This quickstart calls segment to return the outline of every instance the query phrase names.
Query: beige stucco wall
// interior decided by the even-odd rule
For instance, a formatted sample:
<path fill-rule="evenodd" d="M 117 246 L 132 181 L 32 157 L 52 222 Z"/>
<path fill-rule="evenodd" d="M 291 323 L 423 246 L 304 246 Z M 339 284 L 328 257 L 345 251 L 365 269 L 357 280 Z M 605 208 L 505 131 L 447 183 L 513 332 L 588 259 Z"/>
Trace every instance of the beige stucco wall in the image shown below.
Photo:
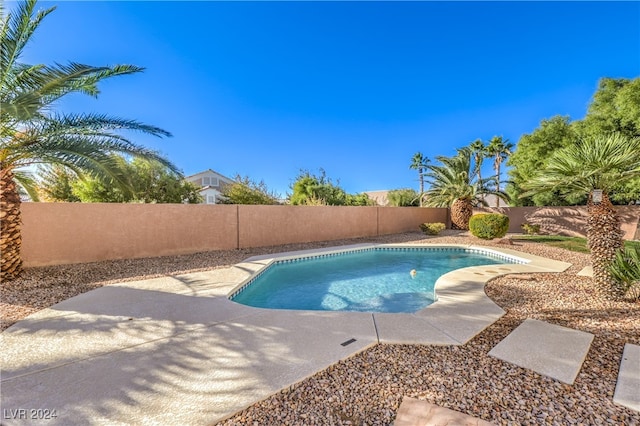
<path fill-rule="evenodd" d="M 417 230 L 420 223 L 441 222 L 450 225 L 447 209 L 378 207 L 275 206 L 148 204 L 22 203 L 23 225 L 23 247 L 22 256 L 26 266 L 37 266 L 183 254 L 203 251 L 266 246 L 300 242 L 323 241 L 390 234 Z M 486 209 L 510 214 L 510 232 L 521 232 L 520 225 L 524 222 L 541 224 L 543 232 L 565 235 L 585 235 L 586 209 L 581 207 L 559 208 L 512 208 Z M 640 206 L 619 207 L 626 239 L 632 239 L 636 236 L 640 214 Z"/>
<path fill-rule="evenodd" d="M 23 259 L 26 266 L 37 266 L 88 262 L 113 259 L 136 258 L 192 253 L 201 251 L 256 247 L 293 243 L 331 240 L 371 236 L 417 230 L 420 223 L 431 221 L 446 221 L 447 209 L 388 208 L 368 207 L 192 205 L 166 204 L 57 203 L 24 203 L 22 207 L 23 219 Z"/>
<path fill-rule="evenodd" d="M 574 236 L 586 236 L 587 209 L 584 205 L 577 207 L 517 207 L 495 208 L 482 208 L 474 210 L 475 213 L 483 211 L 488 212 L 500 212 L 509 216 L 510 220 L 509 232 L 522 233 L 521 224 L 526 223 L 541 225 L 541 233 Z M 624 233 L 624 238 L 628 240 L 636 238 L 637 231 L 640 218 L 640 206 L 616 206 L 621 220 L 621 228 Z"/>
<path fill-rule="evenodd" d="M 192 253 L 200 251 L 235 248 L 237 244 L 237 206 L 162 204 L 113 204 L 91 203 L 22 203 L 23 232 L 22 256 L 26 266 L 36 266 L 73 263 L 81 263 L 101 260 L 148 257 Z"/>
<path fill-rule="evenodd" d="M 376 207 L 313 206 L 273 206 L 261 205 L 251 206 L 240 206 L 239 214 L 240 232 L 239 242 L 241 248 L 266 246 L 283 244 L 333 240 L 347 238 L 353 238 L 377 235 Z"/>
<path fill-rule="evenodd" d="M 423 208 L 401 207 L 378 207 L 378 227 L 379 235 L 384 235 L 418 230 L 418 226 L 423 223 L 428 223 L 440 222 L 450 227 L 448 208 Z"/>

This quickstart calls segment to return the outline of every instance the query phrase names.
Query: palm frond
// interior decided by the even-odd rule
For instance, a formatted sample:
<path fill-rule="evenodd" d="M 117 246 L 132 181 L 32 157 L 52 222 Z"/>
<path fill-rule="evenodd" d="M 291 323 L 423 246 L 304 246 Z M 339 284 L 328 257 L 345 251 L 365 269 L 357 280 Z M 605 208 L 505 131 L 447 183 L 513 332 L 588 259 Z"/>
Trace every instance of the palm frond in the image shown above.
<path fill-rule="evenodd" d="M 640 138 L 634 138 L 630 139 L 618 133 L 602 135 L 595 138 L 579 141 L 572 145 L 555 152 L 546 162 L 546 167 L 542 170 L 529 182 L 522 186 L 527 190 L 520 197 L 525 197 L 534 195 L 541 191 L 553 190 L 565 195 L 585 195 L 596 189 L 600 189 L 608 193 L 621 183 L 640 176 Z"/>
<path fill-rule="evenodd" d="M 33 16 L 37 0 L 26 0 L 18 4 L 14 13 L 8 13 L 3 17 L 2 26 L 0 33 L 0 86 L 4 86 L 8 75 L 12 70 L 15 63 L 20 56 L 25 46 L 29 41 L 31 37 L 44 18 L 55 9 L 55 6 L 44 10 L 39 11 Z"/>
<path fill-rule="evenodd" d="M 13 12 L 5 14 L 2 7 L 0 22 L 0 162 L 15 169 L 34 164 L 59 164 L 74 170 L 77 174 L 85 173 L 126 187 L 126 176 L 116 154 L 150 160 L 161 164 L 178 175 L 182 174 L 178 168 L 157 152 L 135 144 L 125 132 L 138 132 L 159 137 L 171 137 L 170 133 L 163 129 L 137 121 L 97 114 L 53 114 L 50 110 L 55 101 L 70 93 L 81 93 L 96 97 L 99 93 L 98 83 L 107 78 L 141 72 L 143 68 L 131 65 L 122 65 L 95 67 L 74 62 L 66 64 L 55 63 L 50 66 L 19 63 L 22 51 L 41 22 L 54 8 L 35 12 L 36 0 L 24 0 L 18 4 Z M 32 186 L 27 175 L 21 174 L 25 190 Z"/>
<path fill-rule="evenodd" d="M 70 133 L 79 134 L 91 134 L 96 131 L 101 132 L 126 130 L 139 132 L 159 137 L 172 137 L 171 133 L 159 127 L 145 124 L 138 121 L 116 117 L 111 117 L 104 114 L 68 114 L 64 115 L 56 115 L 42 124 L 40 132 L 50 134 L 66 134 Z"/>
<path fill-rule="evenodd" d="M 37 189 L 37 182 L 34 177 L 32 173 L 24 170 L 14 170 L 14 178 L 23 190 L 28 194 L 32 201 L 39 201 L 39 195 Z"/>
<path fill-rule="evenodd" d="M 144 68 L 128 65 L 118 65 L 110 67 L 95 67 L 71 62 L 67 65 L 56 64 L 52 66 L 37 65 L 31 66 L 20 64 L 13 73 L 8 76 L 6 84 L 0 90 L 0 100 L 3 105 L 3 111 L 21 120 L 26 120 L 42 116 L 41 112 L 62 97 L 70 93 L 80 93 L 96 97 L 99 93 L 97 83 L 104 79 L 111 77 L 142 72 Z"/>
<path fill-rule="evenodd" d="M 180 171 L 175 165 L 155 151 L 137 145 L 118 132 L 124 130 L 141 132 L 159 137 L 172 135 L 168 132 L 155 126 L 147 125 L 134 120 L 121 119 L 98 114 L 77 114 L 75 115 L 57 115 L 52 119 L 42 120 L 33 124 L 18 135 L 3 142 L 3 147 L 6 154 L 4 161 L 8 161 L 17 167 L 49 161 L 57 162 L 55 158 L 61 158 L 65 164 L 70 161 L 66 156 L 78 153 L 84 155 L 91 152 L 98 154 L 111 153 L 118 153 L 157 161 L 179 175 Z"/>
<path fill-rule="evenodd" d="M 109 67 L 96 67 L 72 62 L 66 65 L 56 64 L 51 67 L 45 67 L 42 71 L 40 78 L 44 84 L 34 87 L 41 95 L 45 100 L 46 105 L 69 93 L 77 92 L 96 97 L 100 92 L 98 88 L 97 83 L 107 78 L 124 75 L 132 74 L 144 71 L 144 68 L 131 65 L 117 65 Z"/>
<path fill-rule="evenodd" d="M 435 158 L 440 164 L 431 165 L 427 167 L 429 171 L 426 175 L 430 182 L 430 188 L 425 191 L 425 205 L 433 207 L 449 207 L 456 199 L 465 199 L 476 202 L 482 194 L 493 194 L 504 200 L 509 200 L 506 193 L 492 189 L 493 178 L 477 179 L 471 165 L 473 152 L 468 146 L 458 150 L 458 154 L 452 157 L 440 156 Z"/>

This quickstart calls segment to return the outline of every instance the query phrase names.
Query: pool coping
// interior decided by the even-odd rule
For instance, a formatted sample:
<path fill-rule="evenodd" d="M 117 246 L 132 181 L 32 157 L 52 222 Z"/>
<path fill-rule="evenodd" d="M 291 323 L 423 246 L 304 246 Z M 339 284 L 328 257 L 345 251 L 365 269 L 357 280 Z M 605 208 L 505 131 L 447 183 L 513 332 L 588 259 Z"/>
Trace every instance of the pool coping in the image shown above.
<path fill-rule="evenodd" d="M 232 297 L 247 286 L 273 263 L 301 258 L 339 254 L 377 248 L 417 248 L 431 250 L 445 248 L 476 250 L 513 259 L 522 263 L 475 266 L 458 269 L 444 274 L 436 281 L 435 288 L 437 297 L 434 303 L 413 313 L 371 313 L 379 343 L 404 344 L 463 345 L 505 314 L 505 311 L 486 295 L 484 287 L 488 281 L 499 276 L 510 274 L 556 272 L 562 272 L 569 268 L 572 264 L 501 247 L 489 247 L 480 245 L 448 244 L 429 245 L 408 243 L 398 244 L 370 244 L 366 243 L 278 253 L 251 257 L 234 266 L 248 272 L 249 276 L 231 289 L 226 296 L 233 302 Z M 346 320 L 363 312 L 333 311 L 284 310 L 269 309 L 275 312 L 321 312 L 342 317 Z M 253 307 L 242 305 L 249 309 L 266 309 Z"/>

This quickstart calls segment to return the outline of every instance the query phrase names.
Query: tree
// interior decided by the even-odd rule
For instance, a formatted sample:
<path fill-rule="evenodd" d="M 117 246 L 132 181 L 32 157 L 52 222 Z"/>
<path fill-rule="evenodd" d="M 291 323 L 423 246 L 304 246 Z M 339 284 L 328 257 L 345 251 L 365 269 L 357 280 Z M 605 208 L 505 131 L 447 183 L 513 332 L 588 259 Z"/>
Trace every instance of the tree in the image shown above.
<path fill-rule="evenodd" d="M 398 207 L 419 206 L 420 195 L 413 189 L 406 188 L 402 189 L 392 190 L 388 192 L 387 197 L 390 206 Z"/>
<path fill-rule="evenodd" d="M 346 199 L 345 206 L 372 206 L 376 204 L 374 200 L 369 197 L 367 193 L 360 193 L 356 194 L 347 194 Z"/>
<path fill-rule="evenodd" d="M 563 195 L 588 194 L 588 219 L 587 236 L 595 282 L 599 285 L 610 287 L 615 284 L 608 267 L 623 244 L 619 218 L 610 200 L 610 194 L 621 183 L 640 177 L 640 138 L 629 138 L 617 132 L 606 136 L 584 139 L 575 144 L 554 152 L 544 168 L 528 184 L 529 193 L 549 189 L 556 190 Z"/>
<path fill-rule="evenodd" d="M 477 139 L 471 143 L 468 147 L 471 149 L 474 161 L 474 169 L 478 177 L 478 181 L 482 181 L 481 170 L 483 160 L 488 156 L 487 147 L 481 139 Z"/>
<path fill-rule="evenodd" d="M 420 197 L 419 201 L 419 205 L 422 207 L 423 202 L 422 197 L 423 192 L 424 194 L 424 173 L 430 161 L 427 157 L 424 157 L 422 153 L 418 152 L 412 157 L 412 162 L 409 167 L 413 169 L 418 171 L 419 191 Z"/>
<path fill-rule="evenodd" d="M 474 161 L 474 170 L 477 175 L 478 181 L 482 181 L 481 168 L 482 168 L 483 160 L 488 156 L 487 147 L 481 139 L 477 139 L 471 143 L 468 147 L 471 149 Z"/>
<path fill-rule="evenodd" d="M 185 180 L 182 173 L 176 173 L 159 162 L 142 158 L 134 158 L 129 164 L 130 171 L 132 170 L 131 178 L 135 199 L 133 201 L 147 203 L 183 203 L 196 204 L 203 202 L 203 197 L 199 192 L 200 188 L 196 185 Z"/>
<path fill-rule="evenodd" d="M 334 184 L 331 179 L 326 176 L 326 172 L 320 168 L 320 175 L 315 175 L 307 171 L 302 170 L 296 179 L 292 186 L 293 193 L 289 196 L 289 200 L 292 205 L 337 205 L 358 206 L 373 205 L 376 203 L 365 194 L 347 194 L 338 184 Z"/>
<path fill-rule="evenodd" d="M 25 166 L 43 164 L 61 164 L 78 173 L 108 178 L 124 186 L 126 182 L 120 174 L 111 154 L 117 153 L 156 160 L 177 173 L 175 166 L 157 153 L 133 143 L 122 134 L 121 130 L 133 130 L 160 137 L 172 136 L 168 131 L 136 121 L 96 114 L 66 114 L 54 112 L 55 102 L 72 92 L 95 96 L 99 94 L 98 83 L 108 78 L 142 72 L 142 68 L 130 65 L 118 65 L 110 67 L 95 67 L 71 62 L 65 65 L 32 65 L 20 62 L 23 50 L 40 24 L 55 8 L 51 8 L 35 13 L 36 0 L 26 0 L 17 5 L 13 13 L 0 9 L 0 202 L 1 233 L 0 242 L 1 256 L 0 279 L 12 279 L 22 271 L 21 246 L 19 183 L 33 199 L 37 197 L 33 178 L 23 170 Z"/>
<path fill-rule="evenodd" d="M 573 205 L 586 203 L 586 195 L 562 196 L 556 191 L 541 191 L 529 197 L 522 197 L 523 187 L 545 164 L 554 151 L 569 146 L 579 139 L 588 139 L 613 132 L 617 132 L 632 138 L 640 135 L 640 78 L 624 79 L 602 78 L 598 83 L 598 87 L 593 96 L 584 119 L 572 121 L 567 117 L 556 116 L 542 121 L 539 127 L 530 134 L 522 136 L 513 155 L 508 159 L 510 181 L 507 190 L 518 205 Z M 627 204 L 640 200 L 640 177 L 621 185 L 612 192 L 611 199 L 614 203 Z"/>
<path fill-rule="evenodd" d="M 244 177 L 237 175 L 234 183 L 225 185 L 222 190 L 222 197 L 220 202 L 224 204 L 237 204 L 260 205 L 273 205 L 278 204 L 279 195 L 268 189 L 264 181 L 256 182 L 252 180 L 247 176 Z"/>
<path fill-rule="evenodd" d="M 577 134 L 570 121 L 570 116 L 557 116 L 542 120 L 539 127 L 530 134 L 526 134 L 521 137 L 513 154 L 508 158 L 507 163 L 511 168 L 508 173 L 511 178 L 507 190 L 516 205 L 535 206 L 545 206 L 573 204 L 583 203 L 586 199 L 581 198 L 573 199 L 566 199 L 553 190 L 541 191 L 527 197 L 521 196 L 525 191 L 523 186 L 533 178 L 545 165 L 549 157 L 557 150 L 570 145 L 576 140 Z"/>
<path fill-rule="evenodd" d="M 502 162 L 508 158 L 512 151 L 514 145 L 501 136 L 494 136 L 489 142 L 486 149 L 487 155 L 494 158 L 494 168 L 496 172 L 495 178 L 495 182 L 497 193 L 501 192 L 500 185 L 500 167 Z M 497 206 L 500 207 L 500 197 L 497 200 Z"/>
<path fill-rule="evenodd" d="M 490 188 L 488 184 L 491 179 L 477 180 L 472 165 L 472 150 L 468 147 L 458 149 L 457 155 L 452 157 L 439 156 L 435 158 L 442 165 L 428 165 L 429 172 L 425 175 L 429 178 L 431 186 L 425 193 L 426 205 L 432 207 L 449 207 L 451 211 L 451 218 L 453 229 L 469 230 L 469 221 L 473 211 L 473 206 L 484 203 L 482 196 L 492 194 L 503 199 L 507 199 L 507 195 Z"/>
<path fill-rule="evenodd" d="M 116 167 L 120 178 L 119 182 L 114 181 L 113 179 L 100 176 L 87 176 L 81 175 L 71 183 L 73 193 L 79 198 L 81 202 L 124 203 L 135 201 L 135 190 L 133 187 L 133 172 L 127 161 L 123 156 L 112 154 L 112 167 L 115 171 Z"/>
<path fill-rule="evenodd" d="M 127 185 L 123 187 L 115 185 L 113 181 L 97 177 L 85 177 L 76 179 L 72 184 L 73 193 L 83 202 L 113 202 L 126 203 L 130 202 L 145 203 L 199 203 L 203 201 L 197 186 L 184 180 L 182 176 L 173 172 L 160 163 L 139 158 L 135 158 L 130 161 L 118 155 L 117 161 L 121 170 L 121 174 L 127 179 Z"/>
<path fill-rule="evenodd" d="M 308 171 L 301 171 L 297 177 L 292 187 L 293 192 L 289 197 L 291 205 L 344 205 L 346 202 L 346 192 L 338 186 L 333 184 L 330 178 L 327 178 L 326 173 L 323 169 L 320 169 L 320 175 L 315 175 Z"/>
<path fill-rule="evenodd" d="M 586 115 L 583 120 L 575 122 L 576 129 L 583 138 L 592 138 L 604 134 L 616 132 L 631 138 L 640 136 L 640 78 L 631 79 L 617 78 L 601 78 L 598 83 L 598 87 L 592 98 Z"/>
<path fill-rule="evenodd" d="M 625 182 L 621 183 L 617 186 L 615 190 L 610 196 L 611 199 L 614 204 L 640 204 L 640 178 L 635 178 Z"/>
<path fill-rule="evenodd" d="M 82 200 L 73 192 L 73 184 L 78 178 L 76 174 L 71 170 L 60 165 L 52 165 L 50 166 L 41 166 L 39 173 L 40 178 L 37 184 L 38 190 L 38 195 L 41 200 L 52 202 L 78 202 Z"/>

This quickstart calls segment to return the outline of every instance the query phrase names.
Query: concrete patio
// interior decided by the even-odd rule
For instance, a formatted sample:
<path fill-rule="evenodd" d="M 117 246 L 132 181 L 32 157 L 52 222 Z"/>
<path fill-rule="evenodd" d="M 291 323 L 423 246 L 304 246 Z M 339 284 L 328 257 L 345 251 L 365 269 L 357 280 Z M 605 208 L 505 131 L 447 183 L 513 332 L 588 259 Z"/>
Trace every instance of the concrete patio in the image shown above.
<path fill-rule="evenodd" d="M 377 343 L 411 343 L 445 345 L 462 345 L 505 313 L 484 294 L 484 283 L 497 275 L 525 272 L 564 271 L 568 264 L 505 249 L 499 251 L 528 259 L 529 263 L 466 268 L 444 275 L 438 282 L 438 302 L 414 314 L 377 314 L 352 312 L 288 311 L 251 308 L 230 301 L 226 296 L 271 261 L 273 257 L 252 258 L 231 268 L 117 284 L 100 288 L 65 301 L 20 321 L 1 334 L 3 349 L 1 355 L 3 424 L 154 424 L 167 422 L 183 424 L 208 424 L 218 421 L 351 355 Z M 54 410 L 57 417 L 43 420 L 30 417 L 30 410 Z M 371 246 L 371 244 L 321 250 L 343 250 Z M 316 250 L 302 253 L 286 253 L 283 257 L 320 252 Z"/>

